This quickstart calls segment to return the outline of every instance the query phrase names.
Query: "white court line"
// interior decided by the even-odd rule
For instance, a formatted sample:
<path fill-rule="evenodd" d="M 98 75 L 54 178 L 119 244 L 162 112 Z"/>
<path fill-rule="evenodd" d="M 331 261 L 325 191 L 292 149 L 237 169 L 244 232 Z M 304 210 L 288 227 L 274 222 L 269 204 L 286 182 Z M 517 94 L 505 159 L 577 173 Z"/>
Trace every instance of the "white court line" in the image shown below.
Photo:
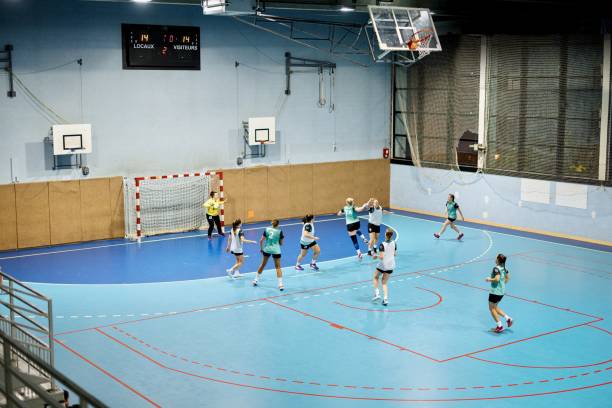
<path fill-rule="evenodd" d="M 84 248 L 77 248 L 62 250 L 43 252 L 31 254 L 19 255 L 3 257 L 0 256 L 0 261 L 6 259 L 14 259 L 30 257 L 73 252 L 77 252 L 121 246 L 136 245 L 183 239 L 198 238 L 202 238 L 206 236 L 203 232 L 200 234 L 195 234 L 176 237 L 153 239 L 148 239 L 139 243 L 135 241 L 104 245 L 95 246 Z M 339 217 L 325 220 L 316 220 L 317 223 L 333 221 L 344 220 L 344 218 Z M 242 231 L 247 231 L 258 230 L 267 228 L 267 226 L 263 226 L 261 227 L 246 228 Z M 302 225 L 302 222 L 297 222 L 295 223 L 281 224 L 280 227 Z M 216 232 L 214 235 L 218 235 Z"/>

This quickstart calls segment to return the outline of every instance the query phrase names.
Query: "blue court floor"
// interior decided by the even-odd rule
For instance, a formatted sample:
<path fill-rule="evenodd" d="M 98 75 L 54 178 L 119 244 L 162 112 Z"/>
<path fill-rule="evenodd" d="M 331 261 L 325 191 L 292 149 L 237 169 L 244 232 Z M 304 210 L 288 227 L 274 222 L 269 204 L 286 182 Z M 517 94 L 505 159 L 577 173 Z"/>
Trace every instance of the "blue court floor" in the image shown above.
<path fill-rule="evenodd" d="M 376 263 L 368 258 L 358 262 L 341 218 L 329 215 L 314 221 L 322 250 L 319 272 L 293 270 L 302 223 L 295 219 L 281 222 L 286 239 L 283 250 L 285 292 L 278 292 L 274 271 L 266 270 L 259 288 L 250 284 L 260 258 L 256 245 L 247 245 L 243 278 L 231 280 L 224 275 L 234 258 L 225 253 L 225 238 L 216 236 L 211 242 L 200 232 L 149 238 L 141 244 L 120 240 L 0 253 L 1 270 L 25 281 L 54 299 L 57 366 L 112 407 L 390 407 L 416 403 L 420 406 L 519 407 L 612 407 L 612 266 L 611 248 L 572 245 L 570 241 L 549 240 L 459 224 L 466 236 L 459 242 L 451 229 L 438 241 L 431 235 L 439 229 L 440 221 L 397 212 L 384 216 L 384 223 L 398 233 L 397 267 L 391 278 L 389 306 L 373 303 L 371 277 Z M 501 307 L 513 317 L 516 324 L 499 335 L 489 331 L 494 325 L 487 308 L 488 277 L 498 252 L 507 254 L 511 279 Z M 266 224 L 245 225 L 247 239 L 258 240 Z"/>

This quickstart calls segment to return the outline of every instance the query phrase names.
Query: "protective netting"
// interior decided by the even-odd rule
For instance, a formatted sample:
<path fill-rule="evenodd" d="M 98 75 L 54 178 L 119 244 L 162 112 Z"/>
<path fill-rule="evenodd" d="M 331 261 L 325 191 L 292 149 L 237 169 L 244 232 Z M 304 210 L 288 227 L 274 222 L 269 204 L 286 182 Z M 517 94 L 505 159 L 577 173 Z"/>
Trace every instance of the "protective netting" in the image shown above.
<path fill-rule="evenodd" d="M 202 175 L 197 176 L 160 178 L 139 180 L 140 206 L 140 221 L 141 235 L 146 236 L 195 230 L 199 228 L 206 223 L 205 212 L 202 205 L 209 197 L 210 191 L 219 191 L 219 175 Z M 134 179 L 126 179 L 125 194 L 126 236 L 133 239 L 137 238 L 136 184 Z"/>
<path fill-rule="evenodd" d="M 395 71 L 395 128 L 394 158 L 410 160 L 417 166 L 425 166 L 455 168 L 461 164 L 464 152 L 469 154 L 468 147 L 461 142 L 466 136 L 477 139 L 480 62 L 480 36 L 450 36 L 446 35 L 441 40 L 445 46 L 442 52 L 433 53 L 418 63 L 407 68 L 397 67 Z"/>
<path fill-rule="evenodd" d="M 501 35 L 490 37 L 487 83 L 488 103 L 488 146 L 486 167 L 499 173 L 530 175 L 540 178 L 597 180 L 598 166 L 602 80 L 603 41 L 601 35 L 574 35 L 518 36 Z M 604 126 L 607 118 L 601 118 Z"/>
<path fill-rule="evenodd" d="M 600 126 L 610 126 L 607 118 L 601 118 L 603 41 L 601 35 L 566 35 L 528 36 L 495 35 L 486 37 L 485 109 L 486 147 L 484 172 L 536 178 L 573 181 L 596 181 L 598 176 Z M 478 155 L 471 146 L 477 143 L 481 52 L 481 36 L 448 36 L 441 37 L 443 52 L 435 53 L 409 68 L 395 68 L 394 158 L 409 161 L 418 166 L 466 169 L 477 165 Z"/>

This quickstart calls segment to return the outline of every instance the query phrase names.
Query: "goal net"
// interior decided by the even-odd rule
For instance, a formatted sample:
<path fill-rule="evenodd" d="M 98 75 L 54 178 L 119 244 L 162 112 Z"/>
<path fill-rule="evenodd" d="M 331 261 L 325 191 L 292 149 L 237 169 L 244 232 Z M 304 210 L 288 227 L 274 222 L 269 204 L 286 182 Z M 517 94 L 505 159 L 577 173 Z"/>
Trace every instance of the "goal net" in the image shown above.
<path fill-rule="evenodd" d="M 217 191 L 223 199 L 223 172 L 198 172 L 168 175 L 128 178 L 124 179 L 125 203 L 125 223 L 126 237 L 132 239 L 139 239 L 144 236 L 191 231 L 196 230 L 207 225 L 203 204 L 209 197 L 210 191 Z M 221 222 L 223 226 L 223 207 L 220 212 Z"/>

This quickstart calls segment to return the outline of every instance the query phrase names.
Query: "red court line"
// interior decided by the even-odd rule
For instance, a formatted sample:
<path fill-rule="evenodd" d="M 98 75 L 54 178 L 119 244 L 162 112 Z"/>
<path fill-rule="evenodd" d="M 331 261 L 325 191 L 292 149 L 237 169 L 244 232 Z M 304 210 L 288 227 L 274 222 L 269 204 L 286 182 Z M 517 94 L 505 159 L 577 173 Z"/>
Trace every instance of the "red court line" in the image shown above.
<path fill-rule="evenodd" d="M 64 348 L 72 353 L 82 360 L 89 364 L 113 380 L 129 390 L 152 405 L 156 407 L 161 408 L 161 406 L 132 387 L 100 366 L 84 356 L 61 341 L 54 338 L 54 341 Z"/>
<path fill-rule="evenodd" d="M 251 303 L 261 301 L 266 301 L 266 299 L 274 299 L 298 295 L 301 294 L 315 292 L 328 289 L 332 289 L 347 286 L 351 286 L 371 282 L 371 279 L 367 279 L 340 284 L 303 290 L 299 291 L 286 293 L 282 295 L 256 298 L 227 304 L 216 305 L 177 312 L 143 318 L 121 321 L 109 324 L 96 326 L 56 333 L 55 336 L 59 336 L 95 330 L 99 328 L 107 328 L 112 326 L 128 324 L 158 319 L 187 314 L 203 311 L 215 308 L 229 307 L 241 304 Z M 451 268 L 455 266 L 464 265 L 483 262 L 492 260 L 487 258 L 475 261 L 470 261 L 443 266 L 438 266 L 415 271 L 396 274 L 395 276 L 403 276 L 417 274 L 421 274 L 425 272 L 447 268 Z M 518 254 L 510 254 L 513 256 Z"/>
<path fill-rule="evenodd" d="M 532 262 L 539 263 L 552 266 L 559 267 L 569 270 L 580 272 L 599 277 L 605 279 L 611 279 L 612 276 L 603 276 L 599 274 L 612 275 L 612 272 L 608 272 L 599 270 L 582 267 L 578 265 L 573 265 L 557 261 L 554 261 L 540 258 L 530 255 L 521 254 L 517 256 Z"/>
<path fill-rule="evenodd" d="M 521 339 L 491 347 L 460 355 L 442 360 L 439 362 L 446 362 L 460 358 L 464 357 L 468 357 L 472 355 L 492 350 L 527 341 L 564 331 L 572 329 L 583 326 L 586 326 L 592 323 L 600 321 L 599 319 L 594 321 L 588 322 L 575 325 L 536 335 Z"/>
<path fill-rule="evenodd" d="M 383 339 L 375 337 L 348 327 L 325 319 L 300 310 L 291 307 L 274 301 L 270 299 L 265 299 L 269 302 L 275 305 L 300 314 L 304 316 L 312 318 L 326 323 L 333 327 L 349 331 L 372 340 L 375 340 L 382 343 L 389 345 L 402 351 L 407 351 L 425 358 L 435 362 L 440 362 L 439 360 L 418 352 L 399 345 L 395 344 Z"/>
<path fill-rule="evenodd" d="M 241 375 L 274 381 L 286 382 L 291 380 L 269 375 L 258 375 L 251 373 L 246 373 L 226 368 L 218 367 L 208 364 L 195 361 L 191 362 L 211 369 Z M 340 387 L 349 388 L 358 388 L 358 386 L 337 384 L 325 384 L 304 380 L 292 379 L 291 383 L 306 384 L 316 386 Z M 469 388 L 474 389 L 495 388 L 534 384 L 534 382 L 550 382 L 550 379 L 542 379 L 525 382 L 521 384 L 494 385 L 486 386 L 471 386 Z M 129 338 L 136 343 L 136 346 L 145 344 L 147 348 L 152 348 L 137 337 L 117 327 L 113 327 L 114 330 Z M 408 388 L 400 388 L 400 390 L 438 390 L 449 391 L 451 388 L 435 387 L 417 387 L 413 386 Z M 175 356 L 173 352 L 158 349 L 153 346 L 153 349 L 165 355 L 188 362 L 191 360 L 184 357 Z M 578 375 L 587 375 L 601 373 L 604 370 L 595 370 L 595 371 L 564 377 L 553 379 L 559 381 L 578 377 Z M 359 388 L 368 389 L 377 389 L 377 387 L 367 386 L 362 386 Z M 454 387 L 455 390 L 467 390 L 468 388 L 464 387 Z M 612 370 L 612 366 L 608 366 L 605 370 Z M 389 387 L 381 389 L 390 389 Z"/>
<path fill-rule="evenodd" d="M 576 257 L 558 253 L 553 251 L 538 250 L 535 250 L 530 252 L 546 254 L 556 256 L 572 259 L 572 261 Z M 586 261 L 588 262 L 600 264 L 607 266 L 609 266 L 611 262 L 604 262 L 599 260 L 589 259 Z"/>
<path fill-rule="evenodd" d="M 612 332 L 609 331 L 600 327 L 592 325 L 593 324 L 589 324 L 588 326 L 595 329 L 602 331 L 608 334 L 608 335 L 612 335 Z"/>
<path fill-rule="evenodd" d="M 517 299 L 531 303 L 540 305 L 580 315 L 585 316 L 596 319 L 599 321 L 604 320 L 602 317 L 596 316 L 566 308 L 561 307 L 545 303 L 535 300 L 528 299 L 515 295 L 507 294 L 504 296 Z M 452 280 L 451 279 L 443 278 L 426 274 L 422 274 L 420 275 L 435 279 L 440 280 L 458 285 L 467 287 L 487 292 L 490 290 L 480 287 L 466 283 Z"/>
<path fill-rule="evenodd" d="M 294 395 L 328 398 L 334 399 L 400 402 L 444 402 L 497 400 L 520 398 L 559 394 L 577 391 L 599 387 L 612 384 L 612 381 L 605 382 L 591 385 L 560 390 L 536 393 L 488 397 L 474 397 L 438 399 L 418 399 L 396 398 L 372 397 L 357 397 L 353 396 L 315 393 L 292 391 L 251 385 L 213 378 L 193 373 L 167 366 L 146 354 L 135 349 L 111 335 L 99 329 L 94 329 L 109 339 L 117 343 L 159 367 L 166 370 L 191 377 L 222 384 L 252 389 Z"/>
<path fill-rule="evenodd" d="M 443 300 L 442 296 L 438 293 L 434 291 L 423 288 L 417 287 L 415 288 L 432 293 L 438 297 L 438 301 L 431 305 L 419 308 L 405 309 L 393 310 L 395 309 L 371 309 L 354 306 L 349 305 L 336 301 L 334 303 L 340 306 L 346 307 L 347 308 L 354 309 L 371 312 L 399 313 L 406 312 L 411 312 L 423 310 L 435 307 L 441 304 Z"/>
<path fill-rule="evenodd" d="M 591 367 L 606 364 L 612 362 L 612 359 L 610 359 L 600 362 L 590 364 L 570 366 L 539 366 L 523 365 L 507 363 L 499 362 L 475 357 L 471 355 L 467 355 L 466 357 L 483 362 L 493 364 L 507 366 L 512 367 L 534 369 L 548 369 L 552 370 L 557 369 L 570 369 Z"/>

